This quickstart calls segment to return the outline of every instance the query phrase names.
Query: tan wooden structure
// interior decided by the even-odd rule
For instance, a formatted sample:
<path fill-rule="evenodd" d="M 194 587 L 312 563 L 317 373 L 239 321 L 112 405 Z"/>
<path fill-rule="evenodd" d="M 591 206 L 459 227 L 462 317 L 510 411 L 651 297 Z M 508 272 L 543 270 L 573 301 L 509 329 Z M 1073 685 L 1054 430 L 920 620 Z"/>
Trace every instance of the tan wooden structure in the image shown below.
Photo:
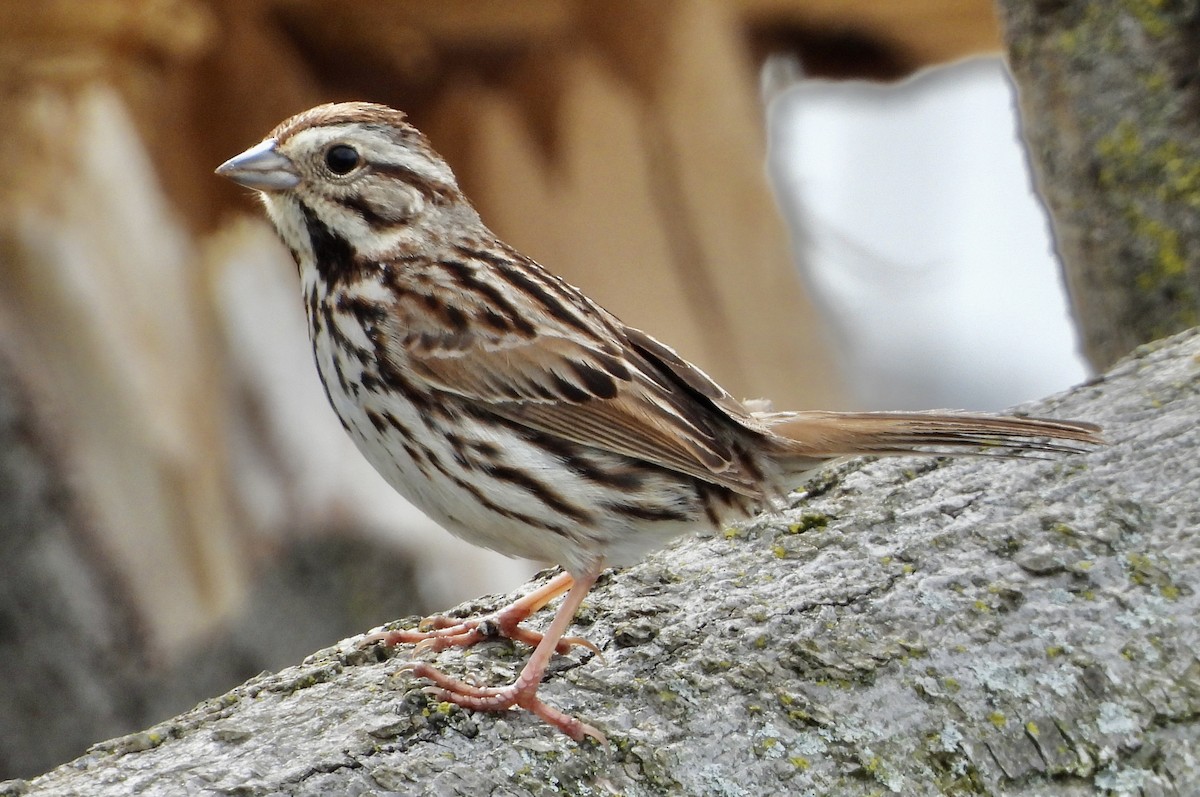
<path fill-rule="evenodd" d="M 765 52 L 791 49 L 823 74 L 899 77 L 912 69 L 999 46 L 988 0 L 615 0 L 427 1 L 209 0 L 0 0 L 0 169 L 0 319 L 5 345 L 39 388 L 102 540 L 140 603 L 153 639 L 170 650 L 235 605 L 262 541 L 231 483 L 228 411 L 238 393 L 228 362 L 233 341 L 220 326 L 217 262 L 207 236 L 255 210 L 245 194 L 210 175 L 214 165 L 253 142 L 281 118 L 319 101 L 361 97 L 402 107 L 433 137 L 496 232 L 596 296 L 626 320 L 670 342 L 740 395 L 773 397 L 780 406 L 836 407 L 841 401 L 836 364 L 825 354 L 819 317 L 804 293 L 764 170 L 764 125 L 756 68 Z"/>

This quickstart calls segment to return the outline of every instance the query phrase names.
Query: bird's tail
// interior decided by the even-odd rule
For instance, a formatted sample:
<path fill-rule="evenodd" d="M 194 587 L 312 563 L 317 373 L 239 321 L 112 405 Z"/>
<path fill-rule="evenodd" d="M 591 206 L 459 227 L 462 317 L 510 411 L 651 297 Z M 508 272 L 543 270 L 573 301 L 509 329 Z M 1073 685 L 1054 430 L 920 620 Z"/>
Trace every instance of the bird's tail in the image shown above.
<path fill-rule="evenodd" d="M 756 418 L 767 425 L 778 440 L 780 457 L 790 471 L 809 470 L 805 463 L 811 457 L 814 467 L 831 456 L 924 454 L 929 455 L 993 455 L 1013 457 L 1034 457 L 1064 453 L 1081 453 L 1104 442 L 1098 425 L 1084 422 L 993 415 L 935 412 L 872 412 L 854 413 L 803 411 L 774 413 L 755 413 Z"/>

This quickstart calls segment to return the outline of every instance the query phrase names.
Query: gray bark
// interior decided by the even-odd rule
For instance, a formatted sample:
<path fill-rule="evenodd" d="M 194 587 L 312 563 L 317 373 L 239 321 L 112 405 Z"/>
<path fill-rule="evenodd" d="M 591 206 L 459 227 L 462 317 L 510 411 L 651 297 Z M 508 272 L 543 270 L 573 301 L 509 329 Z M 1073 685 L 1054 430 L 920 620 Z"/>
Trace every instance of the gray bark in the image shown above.
<path fill-rule="evenodd" d="M 1165 795 L 1200 793 L 1200 674 L 1199 649 L 1200 517 L 1200 331 L 1139 349 L 1104 378 L 1023 409 L 1042 415 L 1093 420 L 1105 425 L 1111 445 L 1088 455 L 1050 461 L 994 459 L 852 461 L 825 471 L 787 510 L 723 532 L 685 540 L 634 567 L 605 577 L 585 603 L 576 630 L 603 647 L 603 661 L 580 649 L 558 658 L 541 692 L 550 702 L 604 729 L 613 747 L 574 743 L 522 712 L 478 716 L 431 702 L 400 666 L 408 650 L 389 657 L 342 643 L 278 673 L 268 673 L 144 732 L 97 745 L 87 755 L 34 781 L 9 783 L 0 794 L 62 795 L 157 794 L 697 794 L 708 795 L 821 794 Z M 504 641 L 438 655 L 447 672 L 499 682 L 512 678 L 529 651 Z M 491 609 L 503 600 L 492 596 L 458 608 L 463 613 Z"/>
<path fill-rule="evenodd" d="M 1085 353 L 1095 368 L 1102 371 L 1135 346 L 1200 324 L 1200 140 L 1200 12 L 1195 1 L 1135 2 L 1128 0 L 998 0 L 1009 60 L 1019 91 L 1022 125 L 1042 195 L 1047 203 Z"/>

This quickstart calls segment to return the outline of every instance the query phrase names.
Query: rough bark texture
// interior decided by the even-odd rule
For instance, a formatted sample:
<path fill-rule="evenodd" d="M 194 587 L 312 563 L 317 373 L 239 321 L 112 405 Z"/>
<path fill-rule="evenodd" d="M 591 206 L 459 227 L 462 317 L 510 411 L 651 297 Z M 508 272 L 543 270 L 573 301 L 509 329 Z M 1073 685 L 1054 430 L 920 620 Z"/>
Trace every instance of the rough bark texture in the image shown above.
<path fill-rule="evenodd" d="M 1194 0 L 1053 0 L 999 0 L 1009 60 L 1018 87 L 1024 132 L 1052 221 L 1086 355 L 1100 371 L 1139 344 L 1200 324 L 1200 89 L 1200 9 Z"/>
<path fill-rule="evenodd" d="M 1089 419 L 1105 424 L 1111 445 L 1090 455 L 1051 461 L 985 459 L 856 461 L 825 471 L 789 509 L 746 526 L 682 542 L 635 567 L 605 577 L 584 606 L 577 630 L 602 646 L 604 662 L 583 650 L 559 657 L 542 690 L 547 699 L 606 730 L 613 749 L 573 743 L 525 714 L 474 715 L 430 701 L 400 666 L 407 651 L 390 658 L 343 642 L 279 673 L 268 673 L 142 733 L 100 744 L 83 757 L 36 780 L 0 786 L 0 794 L 70 795 L 581 794 L 825 795 L 928 794 L 1058 795 L 1199 793 L 1200 641 L 1200 546 L 1193 535 L 1200 524 L 1200 331 L 1141 348 L 1102 379 L 1026 408 L 1038 414 Z M 445 670 L 501 682 L 512 677 L 528 652 L 498 641 L 438 657 Z M 487 597 L 457 611 L 485 611 L 501 602 Z"/>

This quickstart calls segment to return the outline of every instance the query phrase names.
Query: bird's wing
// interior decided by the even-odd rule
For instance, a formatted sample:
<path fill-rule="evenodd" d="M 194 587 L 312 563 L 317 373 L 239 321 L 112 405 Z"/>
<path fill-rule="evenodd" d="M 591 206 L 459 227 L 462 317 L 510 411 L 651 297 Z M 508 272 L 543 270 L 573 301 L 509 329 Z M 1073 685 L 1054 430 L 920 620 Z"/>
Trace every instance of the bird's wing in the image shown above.
<path fill-rule="evenodd" d="M 704 374 L 646 334 L 628 327 L 590 303 L 574 327 L 544 322 L 536 331 L 494 330 L 477 324 L 461 325 L 441 336 L 429 328 L 415 330 L 401 321 L 385 336 L 393 349 L 388 355 L 394 366 L 416 375 L 427 387 L 458 396 L 475 407 L 566 440 L 647 461 L 757 498 L 763 494 L 759 475 L 750 471 L 741 453 L 731 449 L 730 423 L 740 423 L 756 429 L 749 412 Z"/>

